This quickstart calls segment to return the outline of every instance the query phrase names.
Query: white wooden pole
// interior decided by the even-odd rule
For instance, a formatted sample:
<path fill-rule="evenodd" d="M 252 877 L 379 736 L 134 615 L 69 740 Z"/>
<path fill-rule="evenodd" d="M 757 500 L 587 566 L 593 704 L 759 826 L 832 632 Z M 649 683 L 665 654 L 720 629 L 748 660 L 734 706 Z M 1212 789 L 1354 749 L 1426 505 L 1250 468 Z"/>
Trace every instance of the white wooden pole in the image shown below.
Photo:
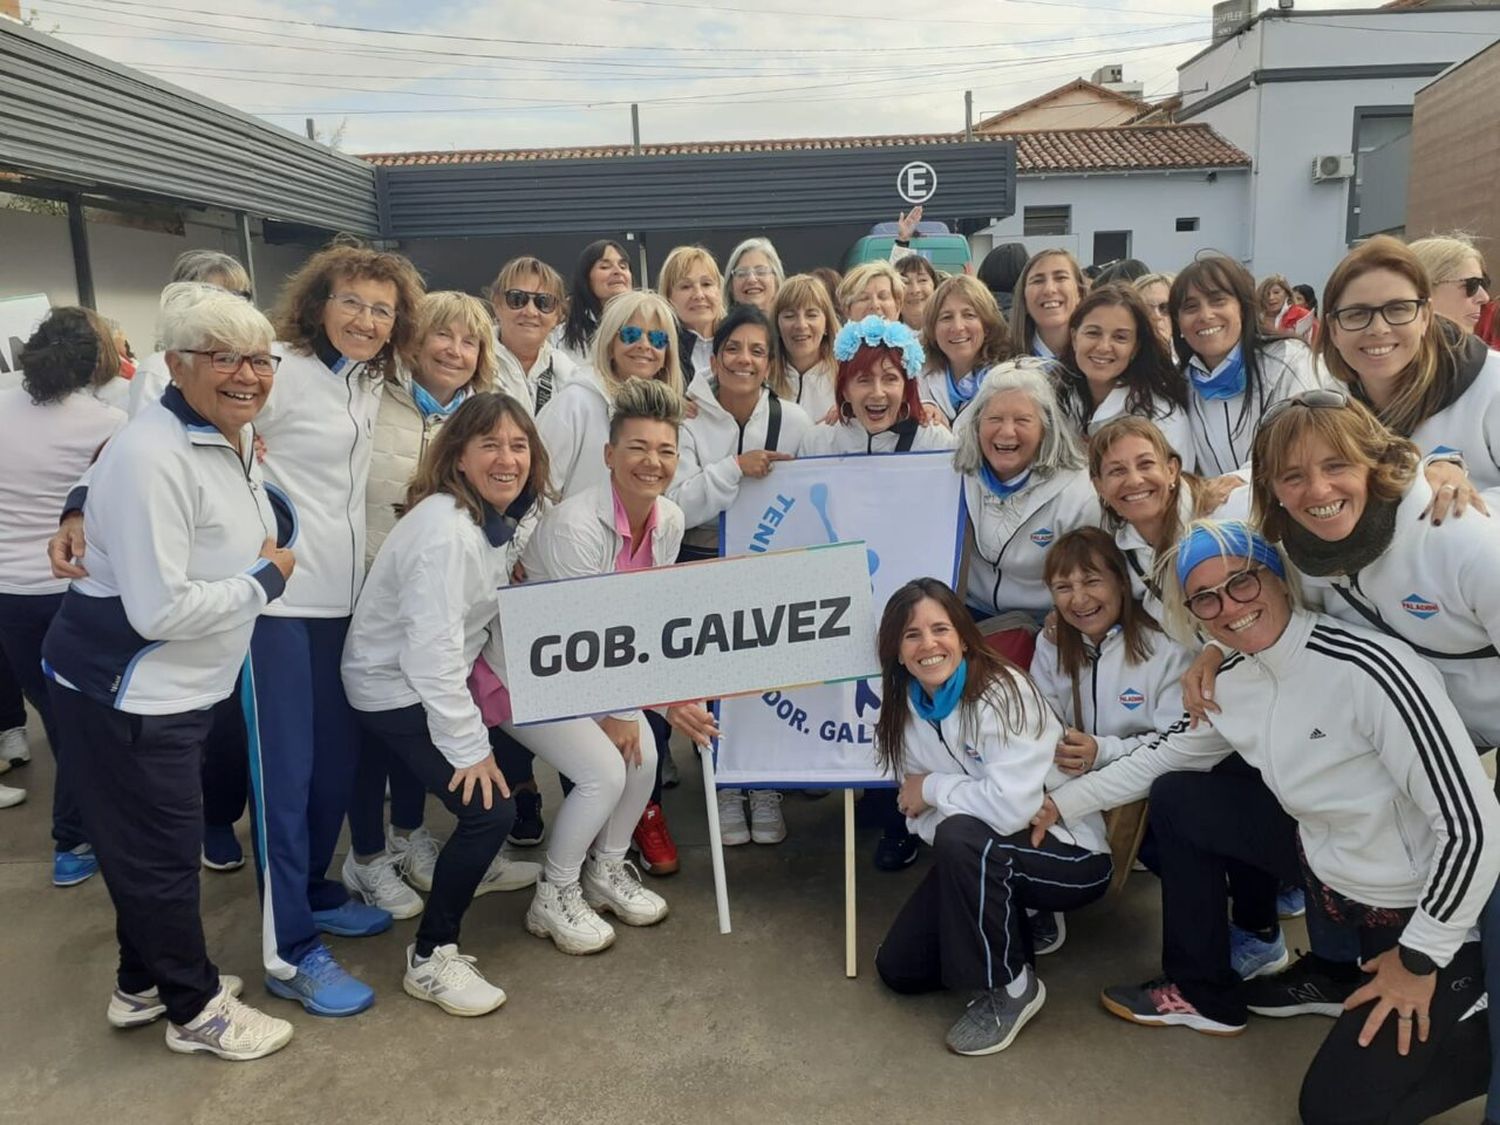
<path fill-rule="evenodd" d="M 731 927 L 720 823 L 719 819 L 712 748 L 708 747 L 699 747 L 710 840 L 710 849 L 720 934 L 731 933 Z"/>

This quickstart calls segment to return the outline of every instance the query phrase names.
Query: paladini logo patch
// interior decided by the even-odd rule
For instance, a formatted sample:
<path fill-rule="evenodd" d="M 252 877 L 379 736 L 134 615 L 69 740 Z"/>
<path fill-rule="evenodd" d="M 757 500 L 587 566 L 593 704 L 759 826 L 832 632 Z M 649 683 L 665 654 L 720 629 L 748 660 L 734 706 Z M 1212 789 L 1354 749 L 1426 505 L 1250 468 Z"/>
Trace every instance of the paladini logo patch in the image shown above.
<path fill-rule="evenodd" d="M 1052 529 L 1044 527 L 1030 534 L 1030 538 L 1033 543 L 1040 547 L 1046 547 L 1051 544 L 1054 538 L 1054 533 Z"/>
<path fill-rule="evenodd" d="M 1413 593 L 1404 598 L 1401 603 L 1403 609 L 1414 617 L 1425 620 L 1437 615 L 1440 611 L 1440 606 L 1435 602 L 1418 594 Z"/>
<path fill-rule="evenodd" d="M 1134 688 L 1126 688 L 1118 697 L 1121 704 L 1128 710 L 1132 711 L 1143 705 L 1145 696 Z"/>

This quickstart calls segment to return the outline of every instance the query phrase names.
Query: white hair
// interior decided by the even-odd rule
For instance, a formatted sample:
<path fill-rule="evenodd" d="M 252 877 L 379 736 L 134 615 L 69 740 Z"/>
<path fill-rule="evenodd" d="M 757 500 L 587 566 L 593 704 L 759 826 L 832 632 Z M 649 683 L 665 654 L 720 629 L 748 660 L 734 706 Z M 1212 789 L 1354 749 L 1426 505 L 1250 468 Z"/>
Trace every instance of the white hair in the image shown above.
<path fill-rule="evenodd" d="M 1084 469 L 1086 464 L 1082 451 L 1059 404 L 1049 372 L 1052 364 L 1034 357 L 1021 357 L 992 367 L 969 405 L 955 422 L 954 429 L 958 442 L 953 455 L 953 465 L 958 472 L 967 475 L 977 474 L 984 460 L 979 437 L 979 423 L 989 401 L 999 394 L 1018 390 L 1031 398 L 1042 418 L 1042 439 L 1031 469 L 1042 477 L 1049 477 L 1060 471 Z"/>
<path fill-rule="evenodd" d="M 274 338 L 273 328 L 264 315 L 237 295 L 216 286 L 199 282 L 173 282 L 163 289 L 159 313 L 158 333 L 163 351 L 226 350 L 248 354 L 268 351 Z"/>
<path fill-rule="evenodd" d="M 733 272 L 742 257 L 748 252 L 757 251 L 766 256 L 776 279 L 778 291 L 785 278 L 784 268 L 778 253 L 770 240 L 763 237 L 752 237 L 741 242 L 733 250 L 726 261 L 723 278 L 723 299 L 725 310 L 735 303 L 732 292 Z"/>

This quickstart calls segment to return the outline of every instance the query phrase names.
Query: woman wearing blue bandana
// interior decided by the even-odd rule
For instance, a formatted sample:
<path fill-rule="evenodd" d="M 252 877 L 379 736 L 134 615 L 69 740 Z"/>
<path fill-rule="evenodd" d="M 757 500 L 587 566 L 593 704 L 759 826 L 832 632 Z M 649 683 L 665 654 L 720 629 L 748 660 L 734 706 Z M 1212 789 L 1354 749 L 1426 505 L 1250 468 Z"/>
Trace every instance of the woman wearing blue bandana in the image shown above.
<path fill-rule="evenodd" d="M 417 305 L 414 340 L 409 356 L 387 375 L 376 423 L 366 498 L 366 567 L 370 565 L 404 509 L 407 487 L 425 452 L 447 420 L 467 399 L 496 387 L 497 363 L 489 314 L 480 301 L 461 292 L 429 292 Z M 380 741 L 365 737 L 362 741 L 349 811 L 351 846 L 342 868 L 342 879 L 353 893 L 399 918 L 413 917 L 423 909 L 417 890 L 429 891 L 441 841 L 424 827 L 425 786 L 399 759 L 392 759 Z M 528 408 L 532 398 L 525 384 L 501 388 Z M 526 535 L 520 534 L 510 551 L 517 558 Z M 390 825 L 384 824 L 387 783 L 390 797 Z M 535 865 L 518 865 L 529 869 L 534 882 Z"/>
<path fill-rule="evenodd" d="M 877 637 L 884 698 L 876 733 L 876 750 L 882 764 L 901 784 L 897 800 L 910 828 L 934 847 L 935 863 L 895 919 L 876 955 L 876 968 L 885 983 L 900 994 L 949 989 L 972 997 L 945 1039 L 949 1050 L 969 1057 L 1004 1050 L 1046 1001 L 1046 990 L 1034 967 L 1037 938 L 1027 912 L 1076 909 L 1104 895 L 1113 871 L 1102 821 L 1096 813 L 1032 838 L 1029 825 L 1048 788 L 1065 780 L 1053 757 L 1064 727 L 1024 672 L 987 647 L 959 598 L 941 582 L 927 577 L 905 584 L 887 603 Z"/>
<path fill-rule="evenodd" d="M 1080 526 L 1099 526 L 1102 510 L 1084 467 L 1084 459 L 1060 408 L 1045 364 L 1025 358 L 990 369 L 971 404 L 954 425 L 958 440 L 953 466 L 964 476 L 964 494 L 970 529 L 965 559 L 965 597 L 972 614 L 979 620 L 1017 610 L 1039 623 L 1053 606 L 1043 575 L 1044 556 L 1054 540 Z"/>
<path fill-rule="evenodd" d="M 1160 570 L 1169 629 L 1180 636 L 1195 625 L 1234 652 L 1219 672 L 1213 725 L 1179 726 L 1159 740 L 1053 791 L 1035 822 L 1038 836 L 1047 828 L 1152 793 L 1151 826 L 1159 845 L 1164 919 L 1162 976 L 1146 983 L 1105 988 L 1101 1004 L 1123 1020 L 1151 1026 L 1183 1026 L 1214 1036 L 1238 1035 L 1247 1027 L 1244 986 L 1229 967 L 1225 880 L 1227 866 L 1238 862 L 1308 886 L 1308 914 L 1358 929 L 1364 983 L 1349 996 L 1303 1080 L 1300 1110 L 1304 1122 L 1417 1122 L 1484 1093 L 1490 1068 L 1481 953 L 1473 931 L 1500 871 L 1500 807 L 1438 673 L 1400 640 L 1303 610 L 1296 582 L 1277 548 L 1245 524 L 1197 521 Z M 1191 803 L 1174 798 L 1174 790 L 1236 753 L 1262 774 L 1263 792 L 1237 785 L 1216 800 L 1210 788 L 1195 784 Z"/>
<path fill-rule="evenodd" d="M 1187 468 L 1211 479 L 1237 473 L 1240 479 L 1224 486 L 1225 492 L 1247 482 L 1251 444 L 1262 415 L 1278 401 L 1320 385 L 1310 349 L 1299 339 L 1264 336 L 1260 330 L 1253 278 L 1237 261 L 1221 256 L 1206 256 L 1195 261 L 1178 274 L 1170 290 L 1169 307 L 1175 329 L 1174 344 L 1188 381 L 1189 419 L 1194 449 L 1183 451 Z"/>
<path fill-rule="evenodd" d="M 991 292 L 975 278 L 963 274 L 944 280 L 931 297 L 921 335 L 928 362 L 917 383 L 922 402 L 933 404 L 950 424 L 972 401 L 987 370 L 1012 355 L 1009 332 Z"/>

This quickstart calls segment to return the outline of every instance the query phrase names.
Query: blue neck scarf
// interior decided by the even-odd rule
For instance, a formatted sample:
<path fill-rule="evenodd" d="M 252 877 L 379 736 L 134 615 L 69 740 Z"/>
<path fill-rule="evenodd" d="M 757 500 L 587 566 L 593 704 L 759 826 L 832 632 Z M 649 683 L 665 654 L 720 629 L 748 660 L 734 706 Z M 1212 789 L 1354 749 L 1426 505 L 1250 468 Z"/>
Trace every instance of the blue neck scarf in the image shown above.
<path fill-rule="evenodd" d="M 459 389 L 446 405 L 440 404 L 435 397 L 417 382 L 413 379 L 411 386 L 414 402 L 424 418 L 433 416 L 446 417 L 452 414 L 468 396 L 468 389 Z"/>
<path fill-rule="evenodd" d="M 921 718 L 930 722 L 940 722 L 948 717 L 957 705 L 962 695 L 966 680 L 967 662 L 961 659 L 955 672 L 941 686 L 930 700 L 924 688 L 913 678 L 909 684 L 909 695 L 913 707 Z"/>
<path fill-rule="evenodd" d="M 1006 499 L 1019 491 L 1026 486 L 1029 481 L 1031 474 L 1030 467 L 1018 477 L 1009 482 L 1001 480 L 988 463 L 981 458 L 979 469 L 980 479 L 989 490 L 1002 499 Z"/>
<path fill-rule="evenodd" d="M 976 367 L 966 375 L 955 379 L 950 368 L 945 375 L 950 403 L 956 415 L 969 405 L 976 393 L 985 373 L 984 369 Z"/>
<path fill-rule="evenodd" d="M 1211 401 L 1232 399 L 1244 393 L 1246 385 L 1245 368 L 1241 345 L 1237 345 L 1211 374 L 1205 370 L 1195 355 L 1189 367 L 1191 385 L 1202 398 Z"/>

